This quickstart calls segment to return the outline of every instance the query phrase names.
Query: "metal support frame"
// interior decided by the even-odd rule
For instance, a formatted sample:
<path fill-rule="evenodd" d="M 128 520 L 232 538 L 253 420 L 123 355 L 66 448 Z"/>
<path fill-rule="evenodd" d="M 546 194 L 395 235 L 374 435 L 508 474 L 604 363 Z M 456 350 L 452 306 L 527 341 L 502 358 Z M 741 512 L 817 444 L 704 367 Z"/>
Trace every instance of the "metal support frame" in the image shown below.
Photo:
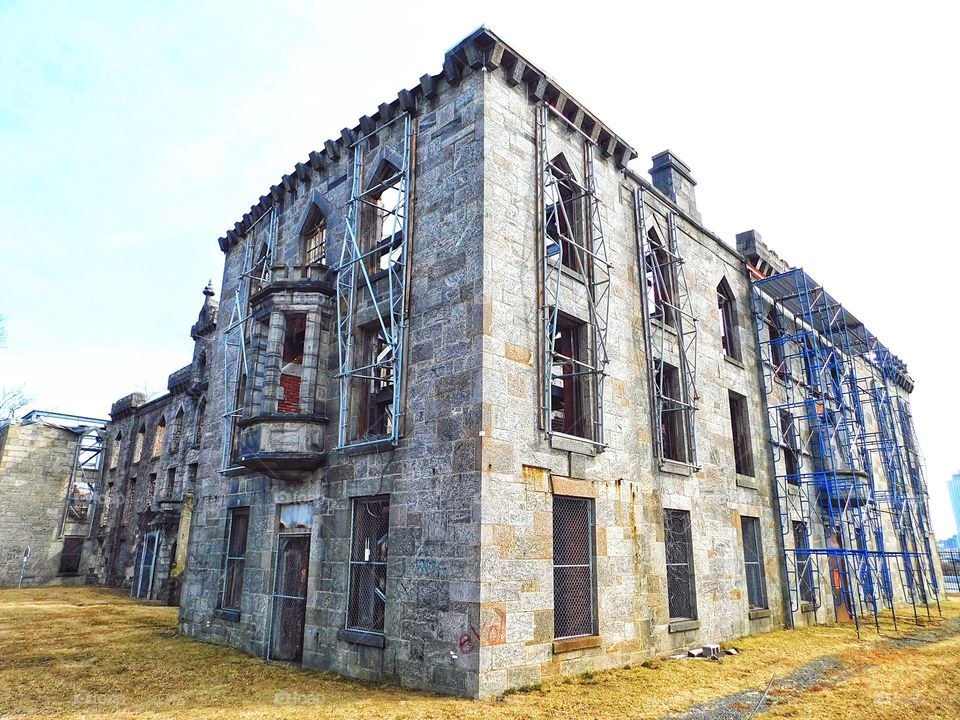
<path fill-rule="evenodd" d="M 64 506 L 59 525 L 57 537 L 62 539 L 67 522 L 88 524 L 87 537 L 91 537 L 94 526 L 94 518 L 99 504 L 98 500 L 101 484 L 99 479 L 105 441 L 103 428 L 88 428 L 79 431 L 69 480 L 64 500 Z M 73 507 L 85 507 L 85 516 L 83 520 L 68 520 L 68 515 Z M 89 494 L 89 499 L 78 501 L 77 491 Z"/>
<path fill-rule="evenodd" d="M 814 578 L 814 611 L 822 606 L 820 591 L 823 559 L 827 563 L 836 605 L 844 605 L 860 631 L 862 619 L 870 614 L 879 632 L 879 612 L 886 606 L 898 622 L 890 565 L 897 568 L 906 603 L 912 606 L 917 619 L 917 604 L 925 604 L 929 615 L 928 586 L 936 597 L 936 581 L 930 586 L 921 562 L 922 553 L 917 541 L 918 519 L 913 511 L 917 486 L 909 494 L 903 478 L 903 466 L 910 461 L 897 439 L 888 384 L 905 373 L 905 368 L 861 323 L 800 268 L 753 281 L 753 309 L 763 387 L 766 403 L 785 557 L 787 590 L 793 615 L 801 609 L 801 580 L 808 571 Z M 797 472 L 787 473 L 780 446 L 793 446 L 795 437 L 807 438 L 796 450 Z M 794 520 L 806 523 L 810 548 L 797 548 L 789 539 Z M 897 548 L 889 548 L 881 517 L 891 514 Z M 878 454 L 886 476 L 886 490 L 877 489 L 873 457 Z M 778 326 L 777 337 L 765 331 L 771 311 Z M 868 422 L 864 404 L 871 406 L 876 429 Z M 802 444 L 812 450 L 806 456 Z M 790 420 L 784 428 L 780 418 Z"/>
<path fill-rule="evenodd" d="M 667 463 L 686 465 L 694 469 L 700 469 L 697 454 L 695 420 L 699 398 L 697 387 L 697 320 L 693 312 L 684 272 L 684 259 L 679 248 L 677 214 L 670 210 L 665 217 L 666 232 L 655 212 L 648 212 L 645 190 L 641 187 L 635 191 L 635 216 L 648 366 L 648 381 L 651 392 L 654 455 L 660 468 Z M 686 459 L 667 458 L 663 442 L 664 422 L 671 412 L 682 415 Z M 673 358 L 677 363 L 680 389 L 679 397 L 670 397 L 664 386 L 663 366 Z M 671 318 L 656 317 L 655 308 L 651 306 L 650 292 L 660 293 L 660 303 Z M 662 240 L 663 245 L 655 250 L 648 235 L 652 229 Z"/>
<path fill-rule="evenodd" d="M 241 265 L 236 287 L 228 302 L 230 317 L 224 335 L 224 435 L 221 472 L 237 469 L 233 464 L 232 449 L 237 420 L 242 416 L 243 398 L 239 397 L 241 378 L 249 375 L 251 323 L 250 298 L 252 293 L 269 283 L 274 262 L 279 223 L 279 211 L 275 204 L 257 220 L 245 235 Z M 264 235 L 262 243 L 257 242 Z"/>
<path fill-rule="evenodd" d="M 162 532 L 159 528 L 148 532 L 144 534 L 141 547 L 140 558 L 138 565 L 137 581 L 133 595 L 137 599 L 151 599 L 154 580 L 157 556 L 159 554 Z M 146 553 L 148 546 L 152 547 L 149 571 L 147 575 L 147 581 L 146 596 L 143 595 L 143 585 L 144 581 Z"/>
<path fill-rule="evenodd" d="M 387 442 L 396 447 L 401 434 L 405 385 L 406 341 L 409 310 L 411 201 L 415 140 L 414 123 L 409 113 L 403 113 L 393 120 L 358 138 L 353 145 L 352 188 L 339 264 L 336 268 L 337 328 L 340 393 L 338 429 L 338 448 L 368 446 Z M 386 436 L 351 438 L 351 386 L 356 379 L 373 382 L 383 379 L 382 371 L 393 380 L 393 412 L 392 423 Z M 363 240 L 363 206 L 377 207 L 376 199 L 385 188 L 393 186 L 399 190 L 393 208 L 380 208 L 393 218 L 392 238 L 400 237 L 383 272 L 371 277 L 369 259 L 383 250 L 379 245 L 367 247 Z M 401 166 L 393 177 L 374 181 L 370 187 L 366 187 L 364 154 L 371 140 L 396 124 L 402 126 Z M 369 303 L 375 314 L 375 324 L 388 349 L 372 362 L 357 357 L 356 338 L 357 333 L 356 314 L 360 303 Z"/>
<path fill-rule="evenodd" d="M 553 411 L 552 381 L 557 378 L 575 377 L 588 382 L 591 426 L 585 438 L 601 451 L 606 447 L 604 428 L 604 387 L 608 362 L 607 335 L 612 267 L 609 262 L 601 215 L 601 202 L 598 196 L 595 166 L 595 143 L 582 133 L 584 180 L 583 184 L 552 163 L 549 139 L 551 117 L 572 127 L 570 121 L 548 104 L 542 103 L 536 107 L 536 137 L 538 148 L 536 167 L 537 186 L 536 197 L 540 222 L 537 232 L 537 245 L 540 261 L 537 274 L 539 307 L 541 319 L 538 347 L 540 358 L 541 427 L 547 436 L 566 434 L 553 431 L 551 420 Z M 560 316 L 564 311 L 561 288 L 564 271 L 564 246 L 574 251 L 584 287 L 588 314 L 587 330 L 589 357 L 583 358 L 569 357 L 557 351 L 555 340 Z M 566 204 L 560 200 L 560 183 L 574 188 L 577 194 L 570 202 L 583 203 L 583 241 L 561 234 L 561 242 L 551 243 L 548 228 L 572 228 L 577 219 L 569 217 Z"/>

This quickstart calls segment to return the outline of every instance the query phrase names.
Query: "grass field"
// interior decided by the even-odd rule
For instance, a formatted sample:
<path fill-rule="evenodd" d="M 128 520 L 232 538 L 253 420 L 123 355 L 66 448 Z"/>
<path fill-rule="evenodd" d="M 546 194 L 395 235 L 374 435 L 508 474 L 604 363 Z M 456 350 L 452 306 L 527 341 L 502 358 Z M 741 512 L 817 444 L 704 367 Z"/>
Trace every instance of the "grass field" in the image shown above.
<path fill-rule="evenodd" d="M 700 660 L 656 661 L 645 666 L 580 676 L 486 701 L 461 700 L 345 680 L 331 675 L 264 662 L 227 648 L 200 643 L 178 635 L 175 608 L 136 604 L 121 592 L 87 588 L 51 588 L 26 590 L 0 590 L 0 718 L 170 718 L 201 719 L 226 718 L 302 719 L 483 718 L 662 718 L 754 688 L 758 698 L 769 683 L 772 707 L 759 715 L 768 718 L 891 718 L 916 720 L 960 718 L 960 601 L 945 602 L 942 616 L 923 628 L 902 621 L 899 634 L 886 622 L 880 632 L 866 631 L 859 642 L 851 625 L 777 632 L 745 638 L 735 644 L 743 653 L 715 662 Z M 733 708 L 748 717 L 757 703 L 730 700 Z M 792 686 L 787 678 L 798 673 L 814 678 L 806 687 Z M 690 717 L 713 717 L 708 709 Z"/>

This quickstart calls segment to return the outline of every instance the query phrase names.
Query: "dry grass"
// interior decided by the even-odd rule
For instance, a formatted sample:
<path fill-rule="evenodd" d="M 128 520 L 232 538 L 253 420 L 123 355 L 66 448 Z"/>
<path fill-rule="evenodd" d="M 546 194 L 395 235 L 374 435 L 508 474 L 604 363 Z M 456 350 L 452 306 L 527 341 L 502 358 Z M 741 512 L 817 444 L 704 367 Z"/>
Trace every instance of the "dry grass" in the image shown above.
<path fill-rule="evenodd" d="M 947 636 L 941 641 L 894 648 L 867 631 L 860 642 L 849 625 L 779 632 L 745 638 L 736 644 L 744 653 L 713 663 L 699 660 L 668 662 L 563 680 L 494 701 L 467 701 L 344 680 L 331 675 L 262 662 L 230 649 L 196 642 L 176 635 L 176 609 L 132 603 L 122 592 L 88 588 L 0 590 L 0 717 L 51 718 L 271 718 L 454 718 L 657 718 L 749 688 L 765 687 L 774 673 L 781 678 L 820 656 L 839 655 L 846 670 L 842 683 L 825 682 L 804 692 L 774 690 L 781 701 L 766 717 L 844 718 L 869 712 L 882 718 L 960 718 L 960 700 L 954 697 L 960 682 L 960 636 Z M 944 618 L 960 617 L 960 601 L 944 604 Z M 883 635 L 894 636 L 892 625 L 884 623 Z M 902 623 L 900 631 L 908 633 L 916 627 Z"/>

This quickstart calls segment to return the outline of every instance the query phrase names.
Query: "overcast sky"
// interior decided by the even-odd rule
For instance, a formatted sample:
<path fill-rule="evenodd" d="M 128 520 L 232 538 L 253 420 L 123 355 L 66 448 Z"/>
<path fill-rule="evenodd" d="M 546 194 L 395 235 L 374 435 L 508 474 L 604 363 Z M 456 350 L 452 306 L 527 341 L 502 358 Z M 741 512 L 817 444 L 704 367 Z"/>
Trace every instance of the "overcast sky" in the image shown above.
<path fill-rule="evenodd" d="M 755 227 L 781 256 L 811 273 L 908 364 L 917 385 L 912 404 L 928 466 L 936 531 L 943 537 L 954 533 L 944 482 L 960 466 L 958 357 L 958 233 L 953 214 L 960 191 L 957 11 L 953 3 L 755 3 L 523 3 L 93 2 L 0 2 L 0 315 L 6 316 L 7 347 L 0 350 L 0 387 L 24 383 L 40 408 L 104 416 L 113 400 L 136 389 L 164 390 L 167 375 L 191 360 L 190 328 L 202 303 L 201 289 L 210 277 L 219 289 L 223 258 L 215 241 L 258 197 L 309 153 L 426 73 L 440 72 L 444 51 L 483 23 L 552 76 L 640 151 L 634 169 L 646 173 L 651 155 L 669 147 L 693 169 L 704 223 L 732 244 L 736 232 Z"/>

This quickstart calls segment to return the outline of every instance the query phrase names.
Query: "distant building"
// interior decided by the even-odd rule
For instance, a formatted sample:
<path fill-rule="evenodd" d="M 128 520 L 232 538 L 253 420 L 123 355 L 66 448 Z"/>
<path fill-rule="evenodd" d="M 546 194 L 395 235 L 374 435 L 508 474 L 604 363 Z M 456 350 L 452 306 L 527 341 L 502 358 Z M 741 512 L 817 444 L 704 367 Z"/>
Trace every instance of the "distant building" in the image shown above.
<path fill-rule="evenodd" d="M 956 472 L 948 482 L 948 488 L 954 519 L 956 534 L 960 536 L 960 472 Z"/>
<path fill-rule="evenodd" d="M 101 465 L 103 429 L 108 421 L 102 419 L 35 410 L 20 419 L 0 428 L 0 586 L 68 584 L 81 582 L 90 567 L 96 563 L 97 546 L 85 543 L 90 538 L 97 506 L 97 487 Z"/>

